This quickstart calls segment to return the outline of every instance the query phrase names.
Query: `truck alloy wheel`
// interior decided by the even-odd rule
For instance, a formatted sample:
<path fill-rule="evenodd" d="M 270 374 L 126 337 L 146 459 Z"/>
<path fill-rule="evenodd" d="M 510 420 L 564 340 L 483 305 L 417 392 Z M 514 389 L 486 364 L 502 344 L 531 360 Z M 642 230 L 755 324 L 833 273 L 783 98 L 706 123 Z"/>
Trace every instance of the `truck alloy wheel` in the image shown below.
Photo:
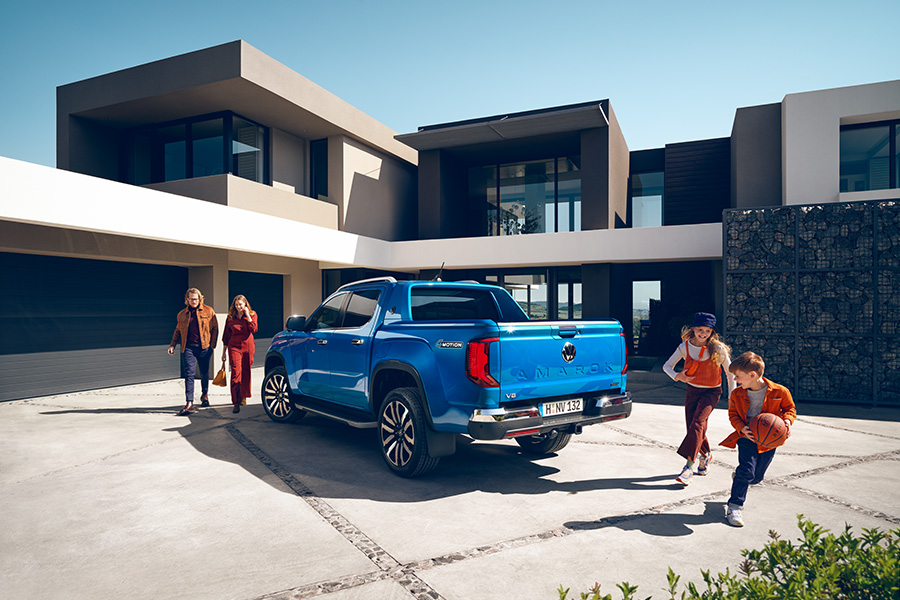
<path fill-rule="evenodd" d="M 286 423 L 293 422 L 305 415 L 306 411 L 296 408 L 290 396 L 286 372 L 283 366 L 279 366 L 266 373 L 261 389 L 261 399 L 266 413 L 272 421 Z"/>
<path fill-rule="evenodd" d="M 431 457 L 428 450 L 425 417 L 418 391 L 414 388 L 398 388 L 389 393 L 379 410 L 378 421 L 379 438 L 382 455 L 387 465 L 394 473 L 403 477 L 412 477 L 424 474 L 432 470 L 439 463 L 439 458 Z"/>

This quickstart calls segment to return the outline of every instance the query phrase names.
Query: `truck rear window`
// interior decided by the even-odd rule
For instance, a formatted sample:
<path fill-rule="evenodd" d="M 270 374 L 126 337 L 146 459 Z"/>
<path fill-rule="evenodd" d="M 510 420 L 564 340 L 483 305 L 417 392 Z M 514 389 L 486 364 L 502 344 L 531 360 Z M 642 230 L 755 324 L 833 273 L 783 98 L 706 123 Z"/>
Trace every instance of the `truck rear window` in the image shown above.
<path fill-rule="evenodd" d="M 491 294 L 487 290 L 420 287 L 411 289 L 411 305 L 412 317 L 415 321 L 461 320 L 484 319 L 498 321 L 499 317 L 496 305 Z"/>

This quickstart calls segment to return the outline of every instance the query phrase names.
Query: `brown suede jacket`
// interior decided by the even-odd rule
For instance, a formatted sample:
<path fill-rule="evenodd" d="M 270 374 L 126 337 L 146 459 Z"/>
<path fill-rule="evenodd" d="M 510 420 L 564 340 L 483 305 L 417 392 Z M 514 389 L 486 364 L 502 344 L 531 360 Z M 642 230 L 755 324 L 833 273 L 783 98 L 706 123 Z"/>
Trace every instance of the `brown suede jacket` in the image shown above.
<path fill-rule="evenodd" d="M 204 350 L 209 347 L 215 348 L 218 338 L 218 324 L 216 314 L 213 308 L 202 303 L 197 309 L 197 313 L 199 321 L 199 330 L 201 341 L 201 346 Z M 189 322 L 189 308 L 186 307 L 177 314 L 177 324 L 170 345 L 172 348 L 181 341 L 181 352 L 185 352 L 185 344 L 187 339 Z"/>
<path fill-rule="evenodd" d="M 761 412 L 766 412 L 774 414 L 788 421 L 793 424 L 797 416 L 796 408 L 789 390 L 784 386 L 763 378 L 768 387 L 765 396 Z M 735 431 L 719 444 L 725 447 L 736 448 L 737 440 L 743 437 L 742 429 L 749 424 L 747 420 L 747 413 L 750 406 L 749 397 L 745 389 L 738 387 L 731 394 L 729 401 L 729 419 Z M 758 445 L 760 453 L 773 449 L 766 446 Z"/>

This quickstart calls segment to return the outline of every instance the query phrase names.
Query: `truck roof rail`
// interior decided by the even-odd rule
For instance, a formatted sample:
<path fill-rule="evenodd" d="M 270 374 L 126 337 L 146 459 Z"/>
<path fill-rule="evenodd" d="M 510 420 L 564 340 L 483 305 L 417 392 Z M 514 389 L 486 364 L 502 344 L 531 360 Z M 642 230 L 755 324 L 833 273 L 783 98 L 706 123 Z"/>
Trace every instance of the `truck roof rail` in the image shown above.
<path fill-rule="evenodd" d="M 343 285 L 339 287 L 337 291 L 339 291 L 344 288 L 350 286 L 367 283 L 379 282 L 383 282 L 396 283 L 397 281 L 394 277 L 390 276 L 381 276 L 383 277 L 378 277 L 361 280 L 348 283 Z"/>

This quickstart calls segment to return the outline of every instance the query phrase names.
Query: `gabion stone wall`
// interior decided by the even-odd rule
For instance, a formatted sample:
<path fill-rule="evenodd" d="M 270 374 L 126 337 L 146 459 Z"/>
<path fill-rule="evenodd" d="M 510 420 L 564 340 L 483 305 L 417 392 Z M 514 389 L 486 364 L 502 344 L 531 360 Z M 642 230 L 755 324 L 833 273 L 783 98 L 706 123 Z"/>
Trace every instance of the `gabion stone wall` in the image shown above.
<path fill-rule="evenodd" d="M 900 405 L 900 201 L 876 201 L 725 211 L 723 248 L 725 309 L 723 336 L 735 355 L 751 349 L 766 361 L 766 377 L 788 386 L 797 400 L 885 405 Z"/>

